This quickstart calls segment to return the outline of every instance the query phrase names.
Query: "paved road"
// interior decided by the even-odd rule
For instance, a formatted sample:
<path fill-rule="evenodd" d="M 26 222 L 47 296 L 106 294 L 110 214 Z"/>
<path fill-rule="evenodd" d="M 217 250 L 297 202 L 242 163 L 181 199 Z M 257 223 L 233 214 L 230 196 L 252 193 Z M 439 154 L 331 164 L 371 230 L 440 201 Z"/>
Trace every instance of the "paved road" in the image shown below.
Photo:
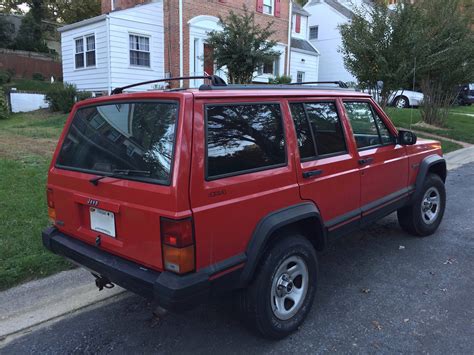
<path fill-rule="evenodd" d="M 414 352 L 462 354 L 473 353 L 474 343 L 474 163 L 451 172 L 447 184 L 449 200 L 444 222 L 436 235 L 423 239 L 411 237 L 401 232 L 394 216 L 389 216 L 375 225 L 337 243 L 320 258 L 321 281 L 316 301 L 307 321 L 297 333 L 280 342 L 265 341 L 250 333 L 242 326 L 226 303 L 202 306 L 185 314 L 167 316 L 157 323 L 151 314 L 151 307 L 139 297 L 129 294 L 105 305 L 81 311 L 53 324 L 25 335 L 7 344 L 0 352 L 6 354 L 31 353 L 140 353 L 161 352 L 210 353 L 315 352 L 385 353 Z"/>

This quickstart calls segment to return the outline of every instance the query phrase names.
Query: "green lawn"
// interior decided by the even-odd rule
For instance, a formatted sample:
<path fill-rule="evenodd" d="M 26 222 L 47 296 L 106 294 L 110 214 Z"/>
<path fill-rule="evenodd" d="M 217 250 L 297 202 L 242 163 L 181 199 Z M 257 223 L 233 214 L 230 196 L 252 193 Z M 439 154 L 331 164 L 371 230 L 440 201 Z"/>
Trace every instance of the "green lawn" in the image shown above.
<path fill-rule="evenodd" d="M 67 261 L 45 250 L 41 242 L 41 232 L 48 224 L 47 208 L 45 198 L 45 188 L 47 171 L 53 150 L 67 115 L 58 115 L 45 112 L 37 112 L 32 114 L 16 114 L 7 120 L 0 120 L 0 290 L 7 288 L 24 281 L 48 275 L 71 267 Z"/>
<path fill-rule="evenodd" d="M 51 84 L 48 80 L 42 81 L 30 79 L 13 79 L 11 83 L 4 84 L 5 89 L 15 88 L 20 91 L 29 91 L 41 93 L 45 93 L 51 86 Z"/>
<path fill-rule="evenodd" d="M 474 114 L 474 107 L 454 107 L 448 117 L 445 123 L 445 129 L 432 129 L 420 126 L 411 127 L 415 130 L 427 132 L 439 135 L 445 137 L 469 143 L 474 144 L 474 116 L 463 115 L 458 113 Z M 410 128 L 411 124 L 415 124 L 421 121 L 421 117 L 419 109 L 402 109 L 388 108 L 386 111 L 396 126 L 399 127 Z"/>

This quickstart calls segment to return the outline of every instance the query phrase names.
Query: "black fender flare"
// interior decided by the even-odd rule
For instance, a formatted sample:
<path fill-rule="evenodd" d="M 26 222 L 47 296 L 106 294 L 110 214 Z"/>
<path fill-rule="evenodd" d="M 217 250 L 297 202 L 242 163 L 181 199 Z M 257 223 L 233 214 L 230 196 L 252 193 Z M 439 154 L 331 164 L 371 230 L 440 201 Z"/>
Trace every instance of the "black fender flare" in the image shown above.
<path fill-rule="evenodd" d="M 310 202 L 306 202 L 290 206 L 270 213 L 261 219 L 254 230 L 246 250 L 247 261 L 241 274 L 240 281 L 242 287 L 248 284 L 252 277 L 263 253 L 265 247 L 272 233 L 281 228 L 292 223 L 309 218 L 317 218 L 321 226 L 321 232 L 324 233 L 323 238 L 326 238 L 324 225 L 319 211 L 315 204 Z"/>
<path fill-rule="evenodd" d="M 415 186 L 415 192 L 413 196 L 413 200 L 421 194 L 424 182 L 429 171 L 431 167 L 440 164 L 442 173 L 441 178 L 445 181 L 447 176 L 447 172 L 446 161 L 442 156 L 434 154 L 436 155 L 431 155 L 424 158 L 420 164 Z"/>

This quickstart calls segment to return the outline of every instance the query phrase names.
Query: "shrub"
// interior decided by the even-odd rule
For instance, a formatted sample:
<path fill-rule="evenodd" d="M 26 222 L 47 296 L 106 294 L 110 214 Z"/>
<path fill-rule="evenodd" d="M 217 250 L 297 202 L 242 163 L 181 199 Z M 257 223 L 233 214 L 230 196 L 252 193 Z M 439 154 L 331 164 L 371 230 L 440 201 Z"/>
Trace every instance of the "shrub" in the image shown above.
<path fill-rule="evenodd" d="M 76 85 L 70 84 L 62 84 L 61 83 L 52 85 L 47 91 L 46 94 L 46 100 L 49 104 L 52 111 L 60 111 L 66 113 L 70 112 L 74 104 L 77 93 Z"/>
<path fill-rule="evenodd" d="M 36 72 L 38 73 L 33 73 L 32 75 L 32 79 L 35 80 L 39 81 L 43 81 L 45 80 L 45 76 L 41 73 Z"/>
<path fill-rule="evenodd" d="M 287 75 L 280 75 L 282 76 L 278 76 L 272 79 L 269 79 L 269 84 L 290 84 L 292 81 L 292 77 Z"/>
<path fill-rule="evenodd" d="M 9 117 L 9 110 L 6 95 L 5 97 L 5 93 L 2 87 L 0 85 L 0 119 L 5 119 Z"/>
<path fill-rule="evenodd" d="M 0 85 L 2 85 L 10 82 L 13 75 L 12 75 L 11 71 L 7 70 L 0 70 Z"/>
<path fill-rule="evenodd" d="M 88 99 L 92 97 L 92 93 L 87 91 L 81 91 L 77 93 L 76 98 L 76 102 L 77 102 Z"/>

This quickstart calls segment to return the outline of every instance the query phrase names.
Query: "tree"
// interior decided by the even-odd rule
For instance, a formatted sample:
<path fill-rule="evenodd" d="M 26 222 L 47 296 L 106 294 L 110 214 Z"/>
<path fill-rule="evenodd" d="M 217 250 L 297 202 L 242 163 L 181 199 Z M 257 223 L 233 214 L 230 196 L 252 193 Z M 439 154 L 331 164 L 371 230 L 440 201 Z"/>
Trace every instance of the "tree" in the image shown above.
<path fill-rule="evenodd" d="M 41 1 L 44 13 L 43 20 L 47 20 L 56 22 L 71 23 L 77 22 L 89 18 L 100 15 L 101 9 L 100 0 L 46 0 Z M 20 5 L 27 5 L 31 10 L 35 5 L 35 0 L 4 0 L 0 8 L 4 13 L 15 13 L 19 14 L 23 13 Z"/>
<path fill-rule="evenodd" d="M 417 73 L 424 96 L 424 104 L 422 108 L 422 118 L 427 123 L 441 126 L 448 115 L 449 108 L 457 96 L 457 85 L 474 81 L 474 34 L 471 28 L 473 11 L 472 6 L 461 7 L 463 0 L 421 0 L 415 5 L 419 8 L 420 18 L 417 34 L 416 54 L 417 58 Z"/>
<path fill-rule="evenodd" d="M 44 6 L 42 0 L 32 0 L 31 9 L 23 18 L 19 31 L 15 40 L 14 48 L 27 51 L 40 52 L 50 52 L 45 42 L 42 26 L 42 21 L 45 15 Z"/>
<path fill-rule="evenodd" d="M 5 16 L 0 15 L 0 48 L 10 48 L 13 42 L 13 32 L 11 24 L 6 20 Z"/>
<path fill-rule="evenodd" d="M 356 14 L 351 22 L 340 26 L 342 38 L 342 46 L 341 51 L 346 68 L 355 76 L 362 87 L 371 89 L 377 88 L 379 81 L 383 82 L 381 93 L 382 106 L 386 105 L 391 92 L 407 85 L 414 74 L 414 38 L 411 33 L 416 30 L 417 12 L 405 2 L 400 3 L 394 11 L 389 10 L 385 4 L 376 2 L 369 9 L 367 14 L 361 9 L 356 10 Z"/>
<path fill-rule="evenodd" d="M 273 49 L 277 42 L 269 39 L 275 32 L 271 29 L 274 22 L 268 22 L 264 28 L 255 23 L 254 13 L 249 12 L 245 6 L 241 15 L 231 11 L 225 19 L 221 18 L 218 20 L 223 31 L 214 31 L 210 32 L 206 41 L 213 49 L 212 58 L 219 69 L 226 67 L 228 79 L 230 83 L 251 83 L 255 72 L 261 65 L 272 62 L 281 54 Z"/>

